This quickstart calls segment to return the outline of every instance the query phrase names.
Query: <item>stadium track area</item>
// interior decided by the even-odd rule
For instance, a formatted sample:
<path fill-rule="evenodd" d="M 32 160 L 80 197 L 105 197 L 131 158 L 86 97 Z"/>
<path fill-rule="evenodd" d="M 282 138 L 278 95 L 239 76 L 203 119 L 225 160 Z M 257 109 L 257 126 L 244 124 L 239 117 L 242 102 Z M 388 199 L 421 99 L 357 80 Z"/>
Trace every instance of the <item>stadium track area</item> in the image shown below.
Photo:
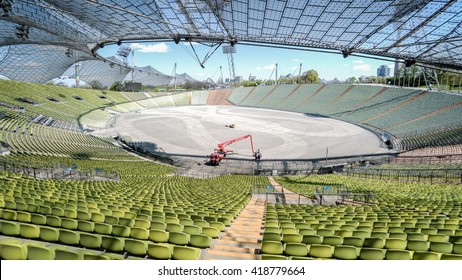
<path fill-rule="evenodd" d="M 311 117 L 298 113 L 273 110 L 230 106 L 190 106 L 186 107 L 166 107 L 149 110 L 144 110 L 139 113 L 127 113 L 119 116 L 114 128 L 98 132 L 108 135 L 120 135 L 129 136 L 132 141 L 146 141 L 155 143 L 167 153 L 195 155 L 208 155 L 219 143 L 248 134 L 252 135 L 255 149 L 260 149 L 264 159 L 301 159 L 326 157 L 326 151 L 329 157 L 384 153 L 390 152 L 381 146 L 381 141 L 374 133 L 352 124 L 328 118 L 318 117 Z M 237 152 L 231 157 L 244 158 L 251 158 L 250 140 L 246 139 L 232 144 L 227 147 Z M 228 128 L 229 124 L 235 124 L 235 128 Z"/>

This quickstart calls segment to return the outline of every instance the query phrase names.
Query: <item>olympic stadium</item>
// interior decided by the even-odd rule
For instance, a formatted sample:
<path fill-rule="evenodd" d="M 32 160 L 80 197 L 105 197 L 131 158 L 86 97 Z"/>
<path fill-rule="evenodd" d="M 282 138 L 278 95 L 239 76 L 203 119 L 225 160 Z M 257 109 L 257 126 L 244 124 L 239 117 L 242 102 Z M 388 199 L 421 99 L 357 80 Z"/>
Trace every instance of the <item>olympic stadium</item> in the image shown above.
<path fill-rule="evenodd" d="M 287 260 L 462 260 L 462 95 L 460 91 L 462 80 L 462 0 L 323 1 L 268 0 L 264 1 L 221 0 L 100 1 L 86 0 L 0 0 L 0 140 L 2 145 L 0 160 L 0 258 L 4 260 Z M 241 86 L 231 77 L 199 90 L 150 91 L 141 89 L 185 84 L 193 80 L 189 74 L 168 75 L 152 67 L 136 67 L 128 62 L 131 50 L 123 46 L 135 42 L 171 42 L 176 44 L 199 43 L 207 45 L 212 52 L 222 46 L 230 58 L 238 44 L 382 59 L 397 64 L 393 78 L 373 83 L 310 83 L 301 77 L 254 86 Z M 108 45 L 120 46 L 117 56 L 103 58 L 98 51 Z"/>

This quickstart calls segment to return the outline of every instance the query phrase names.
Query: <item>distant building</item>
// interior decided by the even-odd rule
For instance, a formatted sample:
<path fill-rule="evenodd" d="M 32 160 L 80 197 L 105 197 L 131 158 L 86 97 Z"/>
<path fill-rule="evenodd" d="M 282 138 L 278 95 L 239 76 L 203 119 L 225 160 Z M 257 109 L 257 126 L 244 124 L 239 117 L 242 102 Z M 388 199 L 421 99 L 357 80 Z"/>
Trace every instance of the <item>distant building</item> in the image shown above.
<path fill-rule="evenodd" d="M 256 81 L 256 76 L 249 76 L 249 81 L 254 82 Z"/>
<path fill-rule="evenodd" d="M 390 68 L 386 65 L 382 65 L 377 68 L 377 76 L 380 77 L 390 77 Z"/>
<path fill-rule="evenodd" d="M 395 61 L 394 68 L 394 77 L 397 77 L 401 76 L 402 72 L 403 72 L 402 69 L 406 67 L 405 66 L 404 63 L 400 62 L 397 58 Z"/>
<path fill-rule="evenodd" d="M 235 82 L 242 82 L 243 81 L 243 77 L 241 76 L 236 76 L 235 78 Z"/>

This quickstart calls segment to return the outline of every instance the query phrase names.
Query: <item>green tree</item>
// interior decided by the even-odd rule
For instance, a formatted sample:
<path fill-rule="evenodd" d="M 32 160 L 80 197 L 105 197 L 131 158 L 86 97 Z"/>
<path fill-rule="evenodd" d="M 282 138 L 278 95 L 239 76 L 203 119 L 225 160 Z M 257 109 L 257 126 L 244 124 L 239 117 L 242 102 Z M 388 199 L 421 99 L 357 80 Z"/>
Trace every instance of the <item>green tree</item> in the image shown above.
<path fill-rule="evenodd" d="M 118 81 L 114 82 L 110 87 L 109 90 L 114 91 L 123 91 L 124 89 L 124 84 L 122 82 Z"/>
<path fill-rule="evenodd" d="M 351 77 L 349 77 L 346 81 L 347 83 L 352 84 L 357 82 L 357 78 L 353 76 Z"/>
<path fill-rule="evenodd" d="M 104 85 L 99 81 L 98 80 L 94 80 L 92 81 L 88 84 L 92 87 L 90 88 L 97 89 L 104 89 Z"/>
<path fill-rule="evenodd" d="M 307 71 L 304 77 L 304 80 L 308 83 L 315 84 L 319 82 L 319 75 L 317 71 L 313 69 L 311 69 Z"/>

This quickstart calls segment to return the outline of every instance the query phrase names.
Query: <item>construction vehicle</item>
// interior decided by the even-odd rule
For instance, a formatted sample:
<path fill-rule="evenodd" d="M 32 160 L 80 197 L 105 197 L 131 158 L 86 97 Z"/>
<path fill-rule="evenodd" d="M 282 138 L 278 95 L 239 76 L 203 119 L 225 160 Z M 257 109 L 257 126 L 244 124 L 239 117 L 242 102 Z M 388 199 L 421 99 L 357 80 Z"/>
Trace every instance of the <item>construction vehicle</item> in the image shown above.
<path fill-rule="evenodd" d="M 216 166 L 220 164 L 220 162 L 224 159 L 226 159 L 227 154 L 233 153 L 233 150 L 226 149 L 227 146 L 231 144 L 245 139 L 250 138 L 250 139 L 252 154 L 255 160 L 260 160 L 261 158 L 261 154 L 259 148 L 256 152 L 254 149 L 252 136 L 249 134 L 244 136 L 243 136 L 217 144 L 218 148 L 215 148 L 213 153 L 208 156 L 210 165 Z"/>

